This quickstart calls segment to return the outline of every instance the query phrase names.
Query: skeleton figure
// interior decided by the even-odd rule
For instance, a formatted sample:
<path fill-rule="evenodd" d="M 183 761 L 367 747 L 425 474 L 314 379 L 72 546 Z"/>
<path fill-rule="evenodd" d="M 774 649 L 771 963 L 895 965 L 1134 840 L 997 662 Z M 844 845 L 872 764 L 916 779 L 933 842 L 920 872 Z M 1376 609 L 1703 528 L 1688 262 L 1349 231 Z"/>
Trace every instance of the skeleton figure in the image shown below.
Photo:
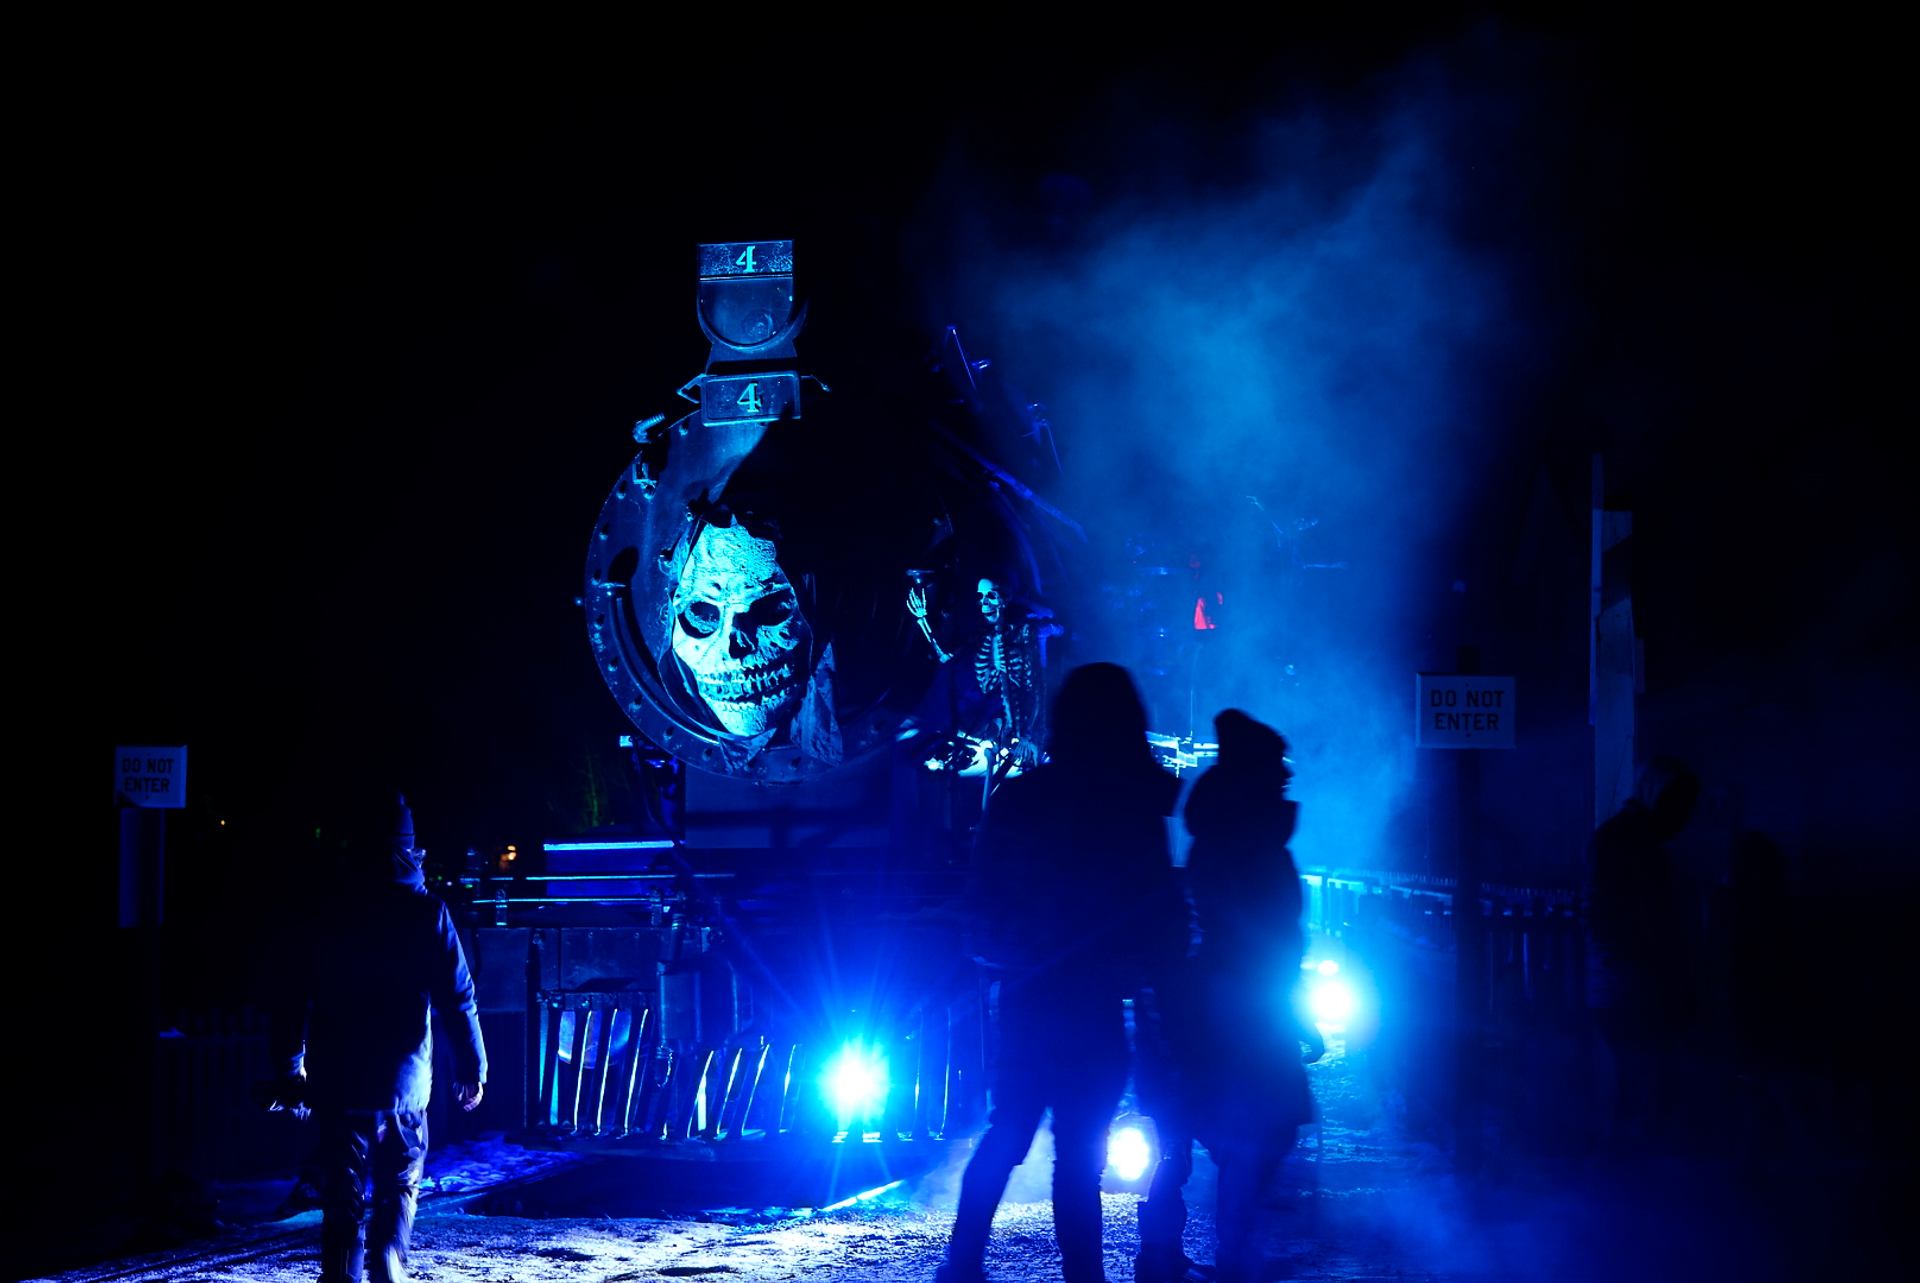
<path fill-rule="evenodd" d="M 1005 594 L 997 581 L 983 577 L 977 584 L 981 615 L 987 627 L 973 654 L 974 675 L 979 688 L 997 707 L 993 737 L 1004 744 L 1016 741 L 1031 745 L 1038 739 L 1037 728 L 1041 679 L 1038 640 L 1033 621 L 1009 619 Z"/>
<path fill-rule="evenodd" d="M 792 583 L 779 564 L 775 544 L 739 526 L 704 526 L 687 552 L 669 600 L 670 647 L 686 685 L 728 734 L 743 738 L 763 737 L 785 725 L 805 698 L 811 677 L 812 633 Z"/>

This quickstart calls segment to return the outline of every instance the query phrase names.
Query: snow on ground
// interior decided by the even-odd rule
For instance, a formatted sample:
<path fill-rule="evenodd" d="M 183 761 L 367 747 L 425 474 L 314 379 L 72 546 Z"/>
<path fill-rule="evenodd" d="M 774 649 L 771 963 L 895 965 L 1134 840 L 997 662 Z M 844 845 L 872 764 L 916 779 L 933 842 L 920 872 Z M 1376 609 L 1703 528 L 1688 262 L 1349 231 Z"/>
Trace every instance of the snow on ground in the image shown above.
<path fill-rule="evenodd" d="M 1689 1200 L 1704 1183 L 1697 1169 L 1678 1170 L 1667 1185 L 1639 1203 L 1613 1201 L 1590 1186 L 1529 1186 L 1518 1176 L 1499 1189 L 1457 1187 L 1442 1153 L 1398 1136 L 1371 1101 L 1362 1075 L 1338 1052 L 1312 1071 L 1326 1122 L 1306 1132 L 1275 1186 L 1266 1224 L 1271 1278 L 1330 1280 L 1489 1280 L 1683 1277 L 1702 1265 L 1731 1265 L 1723 1240 L 1701 1232 L 1701 1209 Z M 435 1154 L 413 1244 L 413 1273 L 427 1283 L 611 1283 L 647 1280 L 912 1282 L 931 1279 L 943 1254 L 964 1150 L 940 1171 L 841 1207 L 814 1211 L 715 1209 L 658 1218 L 542 1218 L 476 1214 L 477 1195 L 582 1161 L 575 1155 L 498 1143 L 448 1147 Z M 258 1223 L 186 1249 L 56 1274 L 59 1283 L 109 1283 L 140 1278 L 172 1283 L 303 1283 L 317 1276 L 319 1213 L 310 1211 L 286 1221 Z M 1008 1283 L 1036 1283 L 1060 1278 L 1046 1188 L 1050 1165 L 1044 1135 L 1001 1206 L 988 1263 L 990 1277 Z M 1136 1195 L 1104 1194 L 1109 1277 L 1131 1279 Z M 1190 1186 L 1189 1254 L 1212 1258 L 1212 1169 L 1202 1158 Z M 1743 1278 L 1771 1277 L 1764 1250 L 1750 1252 Z"/>

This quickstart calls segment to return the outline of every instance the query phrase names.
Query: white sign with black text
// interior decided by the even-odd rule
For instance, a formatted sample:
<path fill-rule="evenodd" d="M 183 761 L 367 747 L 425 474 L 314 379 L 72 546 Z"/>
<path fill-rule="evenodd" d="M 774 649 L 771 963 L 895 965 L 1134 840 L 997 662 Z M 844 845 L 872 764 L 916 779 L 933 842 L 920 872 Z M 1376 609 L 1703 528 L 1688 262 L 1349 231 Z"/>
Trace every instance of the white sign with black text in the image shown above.
<path fill-rule="evenodd" d="M 1416 674 L 1416 746 L 1424 749 L 1512 749 L 1515 745 L 1515 678 L 1511 676 L 1490 676 L 1447 674 Z"/>
<path fill-rule="evenodd" d="M 162 747 L 121 747 L 116 749 L 116 800 L 120 805 L 143 808 L 184 808 L 186 804 L 187 748 L 182 745 Z"/>

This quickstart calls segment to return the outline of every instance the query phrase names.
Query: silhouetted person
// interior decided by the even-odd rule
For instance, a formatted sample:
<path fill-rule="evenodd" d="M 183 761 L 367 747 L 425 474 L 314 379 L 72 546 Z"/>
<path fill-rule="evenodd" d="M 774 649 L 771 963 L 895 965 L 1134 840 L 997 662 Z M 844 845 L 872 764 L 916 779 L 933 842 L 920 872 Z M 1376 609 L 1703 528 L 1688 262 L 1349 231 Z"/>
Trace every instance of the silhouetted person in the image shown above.
<path fill-rule="evenodd" d="M 374 1283 L 405 1279 L 410 1233 L 427 1146 L 427 1114 L 432 1078 L 432 1013 L 438 1009 L 453 1033 L 454 1093 L 463 1110 L 479 1105 L 486 1075 L 486 1060 L 472 981 L 451 914 L 444 903 L 426 890 L 410 812 L 402 798 L 392 811 L 362 875 L 348 884 L 299 943 L 276 1020 L 275 1051 L 287 1071 L 276 1108 L 304 1099 L 320 1129 L 317 1160 L 323 1177 L 322 1283 L 359 1283 L 368 1257 Z M 371 1217 L 364 1230 L 361 1221 L 369 1178 L 373 1188 Z"/>
<path fill-rule="evenodd" d="M 1676 1062 L 1694 1017 L 1691 958 L 1695 933 L 1687 888 L 1666 845 L 1686 827 L 1697 803 L 1701 782 L 1685 766 L 1669 758 L 1655 758 L 1642 773 L 1634 797 L 1596 830 L 1591 851 L 1588 896 L 1588 1002 L 1613 1063 L 1611 1118 L 1616 1137 L 1624 1139 L 1672 1121 Z"/>
<path fill-rule="evenodd" d="M 1092 664 L 1071 671 L 1052 706 L 1049 763 L 1008 782 L 997 792 L 978 841 L 973 905 L 977 916 L 976 951 L 999 972 L 999 1041 L 990 1124 L 967 1166 L 942 1281 L 980 1279 L 992 1218 L 1012 1170 L 1021 1163 L 1049 1109 L 1055 1142 L 1052 1209 L 1067 1283 L 1096 1283 L 1103 1278 L 1099 1182 L 1105 1167 L 1108 1131 L 1129 1071 L 1123 1002 L 1167 955 L 1185 947 L 1186 915 L 1171 868 L 1165 823 L 1178 795 L 1178 780 L 1155 764 L 1147 745 L 1145 710 L 1128 672 L 1112 664 Z"/>
<path fill-rule="evenodd" d="M 1301 1054 L 1317 1060 L 1325 1045 L 1294 1004 L 1305 944 L 1300 879 L 1288 846 L 1295 827 L 1298 805 L 1285 795 L 1292 775 L 1281 735 L 1236 709 L 1215 717 L 1219 761 L 1194 784 L 1183 814 L 1192 839 L 1186 873 L 1199 932 L 1199 948 L 1159 984 L 1160 1088 L 1149 1102 L 1161 1140 L 1161 1160 L 1140 1211 L 1141 1247 L 1135 1277 L 1143 1283 L 1180 1279 L 1190 1266 L 1181 1248 L 1186 1212 L 1181 1189 L 1191 1172 L 1193 1139 L 1205 1144 L 1218 1169 L 1218 1278 L 1231 1281 L 1256 1278 L 1260 1258 L 1253 1223 L 1264 1189 L 1314 1111 Z"/>

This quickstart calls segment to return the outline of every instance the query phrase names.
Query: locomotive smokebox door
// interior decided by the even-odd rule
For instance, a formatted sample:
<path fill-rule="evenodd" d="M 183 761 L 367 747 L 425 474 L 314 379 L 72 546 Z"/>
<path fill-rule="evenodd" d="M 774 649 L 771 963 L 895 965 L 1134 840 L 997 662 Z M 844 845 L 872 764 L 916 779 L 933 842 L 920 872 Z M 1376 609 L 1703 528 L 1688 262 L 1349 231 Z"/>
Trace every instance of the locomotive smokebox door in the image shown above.
<path fill-rule="evenodd" d="M 585 598 L 589 637 L 600 672 L 628 717 L 649 739 L 701 771 L 757 782 L 792 782 L 833 769 L 883 748 L 931 680 L 911 641 L 898 602 L 908 563 L 921 553 L 942 511 L 927 482 L 930 473 L 910 408 L 828 390 L 799 370 L 795 343 L 807 310 L 796 301 L 792 241 L 753 241 L 700 246 L 697 316 L 712 346 L 707 368 L 680 390 L 698 408 L 671 424 L 656 416 L 635 430 L 641 448 L 604 505 L 588 551 Z"/>

